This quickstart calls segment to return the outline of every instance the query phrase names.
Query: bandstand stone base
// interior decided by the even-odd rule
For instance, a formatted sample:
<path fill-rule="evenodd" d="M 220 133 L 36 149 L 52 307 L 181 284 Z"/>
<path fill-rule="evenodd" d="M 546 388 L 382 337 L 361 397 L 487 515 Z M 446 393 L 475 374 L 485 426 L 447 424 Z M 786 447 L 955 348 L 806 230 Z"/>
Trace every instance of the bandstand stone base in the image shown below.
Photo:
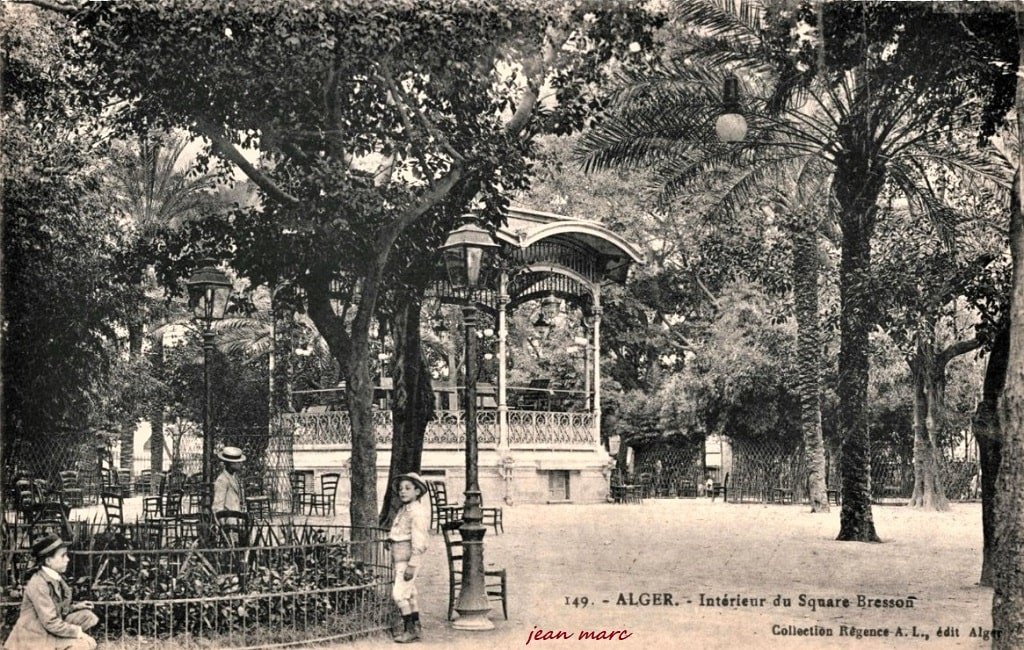
<path fill-rule="evenodd" d="M 584 450 L 513 450 L 505 453 L 515 462 L 503 465 L 503 456 L 493 449 L 481 450 L 479 456 L 479 479 L 484 506 L 512 505 L 522 503 L 565 503 L 582 504 L 607 502 L 609 488 L 608 471 L 612 459 L 603 448 L 593 448 Z M 293 463 L 295 470 L 313 470 L 317 488 L 320 474 L 337 471 L 342 477 L 338 490 L 338 503 L 348 502 L 351 450 L 346 447 L 324 445 L 310 446 L 295 445 Z M 427 450 L 423 452 L 421 475 L 427 480 L 442 480 L 446 482 L 450 502 L 462 502 L 465 485 L 465 453 L 461 450 Z M 378 495 L 382 498 L 385 492 L 390 460 L 390 451 L 377 450 Z"/>

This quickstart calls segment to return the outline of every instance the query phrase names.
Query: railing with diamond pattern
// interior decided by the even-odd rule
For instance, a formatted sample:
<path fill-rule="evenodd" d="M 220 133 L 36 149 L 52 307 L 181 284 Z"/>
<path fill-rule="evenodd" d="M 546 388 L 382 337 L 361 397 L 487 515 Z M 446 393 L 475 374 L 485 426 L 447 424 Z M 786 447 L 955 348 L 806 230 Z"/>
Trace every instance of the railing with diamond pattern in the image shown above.
<path fill-rule="evenodd" d="M 509 446 L 521 448 L 586 448 L 594 445 L 593 429 L 594 423 L 592 413 L 508 410 Z M 326 411 L 282 414 L 283 425 L 291 429 L 295 446 L 329 446 L 351 447 L 351 423 L 348 411 Z M 465 423 L 463 411 L 446 411 L 435 411 L 435 418 L 428 423 L 423 447 L 430 449 L 465 448 Z M 499 442 L 497 410 L 479 410 L 477 414 L 477 429 L 478 443 L 481 448 L 496 448 Z M 373 416 L 377 448 L 390 448 L 393 429 L 392 411 L 374 409 Z"/>

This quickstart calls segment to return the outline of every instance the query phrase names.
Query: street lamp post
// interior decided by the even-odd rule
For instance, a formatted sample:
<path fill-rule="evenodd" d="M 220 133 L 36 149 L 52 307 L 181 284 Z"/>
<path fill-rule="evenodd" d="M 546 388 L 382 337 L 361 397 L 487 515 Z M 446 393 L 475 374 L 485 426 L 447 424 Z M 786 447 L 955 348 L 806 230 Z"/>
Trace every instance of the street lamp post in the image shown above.
<path fill-rule="evenodd" d="M 204 390 L 203 415 L 203 482 L 208 485 L 213 479 L 213 435 L 211 421 L 211 392 L 209 371 L 214 345 L 215 334 L 212 329 L 212 322 L 223 319 L 232 288 L 232 284 L 225 274 L 214 266 L 214 260 L 203 260 L 203 267 L 194 272 L 187 282 L 190 302 L 195 318 L 203 324 Z"/>
<path fill-rule="evenodd" d="M 463 311 L 465 326 L 465 403 L 464 408 L 466 428 L 466 483 L 463 524 L 460 528 L 464 549 L 461 591 L 455 608 L 460 617 L 452 624 L 455 629 L 476 631 L 494 629 L 487 615 L 490 610 L 486 594 L 483 557 L 485 528 L 482 524 L 481 496 L 478 479 L 478 453 L 476 423 L 476 366 L 477 343 L 475 334 L 476 314 L 474 291 L 479 285 L 481 269 L 486 255 L 497 246 L 488 232 L 476 224 L 474 215 L 463 215 L 464 223 L 450 233 L 442 248 L 450 282 L 455 289 L 465 289 L 466 301 Z"/>

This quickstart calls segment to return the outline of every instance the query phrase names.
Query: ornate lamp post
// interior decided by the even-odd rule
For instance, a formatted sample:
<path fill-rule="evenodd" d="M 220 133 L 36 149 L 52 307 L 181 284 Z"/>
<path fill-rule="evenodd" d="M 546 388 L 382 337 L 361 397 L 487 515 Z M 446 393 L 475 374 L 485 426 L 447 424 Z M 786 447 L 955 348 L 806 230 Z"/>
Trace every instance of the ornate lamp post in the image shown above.
<path fill-rule="evenodd" d="M 213 479 L 213 435 L 211 423 L 211 396 L 209 370 L 215 335 L 212 329 L 212 322 L 223 318 L 232 289 L 232 284 L 226 275 L 214 266 L 214 260 L 203 260 L 203 267 L 194 272 L 187 282 L 191 308 L 196 319 L 203 323 L 204 383 L 203 426 L 203 482 L 208 485 Z"/>
<path fill-rule="evenodd" d="M 460 616 L 453 624 L 454 628 L 462 630 L 485 630 L 494 628 L 487 616 L 489 609 L 484 580 L 483 539 L 485 532 L 482 522 L 481 495 L 478 480 L 478 454 L 476 424 L 476 336 L 474 330 L 476 321 L 475 290 L 479 285 L 481 272 L 487 254 L 498 246 L 487 231 L 476 224 L 474 214 L 462 216 L 464 223 L 450 233 L 442 248 L 450 282 L 454 288 L 466 290 L 466 302 L 463 308 L 465 327 L 465 362 L 466 482 L 463 524 L 460 529 L 464 547 L 462 585 L 456 608 Z"/>

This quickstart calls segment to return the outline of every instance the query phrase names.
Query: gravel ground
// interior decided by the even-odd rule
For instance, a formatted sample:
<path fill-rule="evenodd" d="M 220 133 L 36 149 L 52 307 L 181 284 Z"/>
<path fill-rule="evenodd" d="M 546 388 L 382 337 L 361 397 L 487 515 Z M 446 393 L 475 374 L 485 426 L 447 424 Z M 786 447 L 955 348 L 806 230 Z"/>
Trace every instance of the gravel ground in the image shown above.
<path fill-rule="evenodd" d="M 647 500 L 641 505 L 522 505 L 504 508 L 506 534 L 487 534 L 485 562 L 509 569 L 510 617 L 507 621 L 492 609 L 493 632 L 459 632 L 447 624 L 447 570 L 442 537 L 434 536 L 420 582 L 424 639 L 415 647 L 476 648 L 542 648 L 809 648 L 985 648 L 991 643 L 971 633 L 990 629 L 991 590 L 976 586 L 981 560 L 980 504 L 955 504 L 948 513 L 926 513 L 899 506 L 875 506 L 874 516 L 882 544 L 840 543 L 833 540 L 839 529 L 838 508 L 825 515 L 808 515 L 805 506 L 712 503 L 705 499 Z M 389 638 L 377 637 L 334 647 L 355 650 L 398 647 Z M 621 632 L 612 640 L 580 640 L 581 632 Z M 658 604 L 653 594 L 669 594 L 671 604 Z M 572 636 L 555 641 L 556 631 Z M 889 633 L 885 638 L 860 633 Z M 944 630 L 960 636 L 939 636 Z"/>

